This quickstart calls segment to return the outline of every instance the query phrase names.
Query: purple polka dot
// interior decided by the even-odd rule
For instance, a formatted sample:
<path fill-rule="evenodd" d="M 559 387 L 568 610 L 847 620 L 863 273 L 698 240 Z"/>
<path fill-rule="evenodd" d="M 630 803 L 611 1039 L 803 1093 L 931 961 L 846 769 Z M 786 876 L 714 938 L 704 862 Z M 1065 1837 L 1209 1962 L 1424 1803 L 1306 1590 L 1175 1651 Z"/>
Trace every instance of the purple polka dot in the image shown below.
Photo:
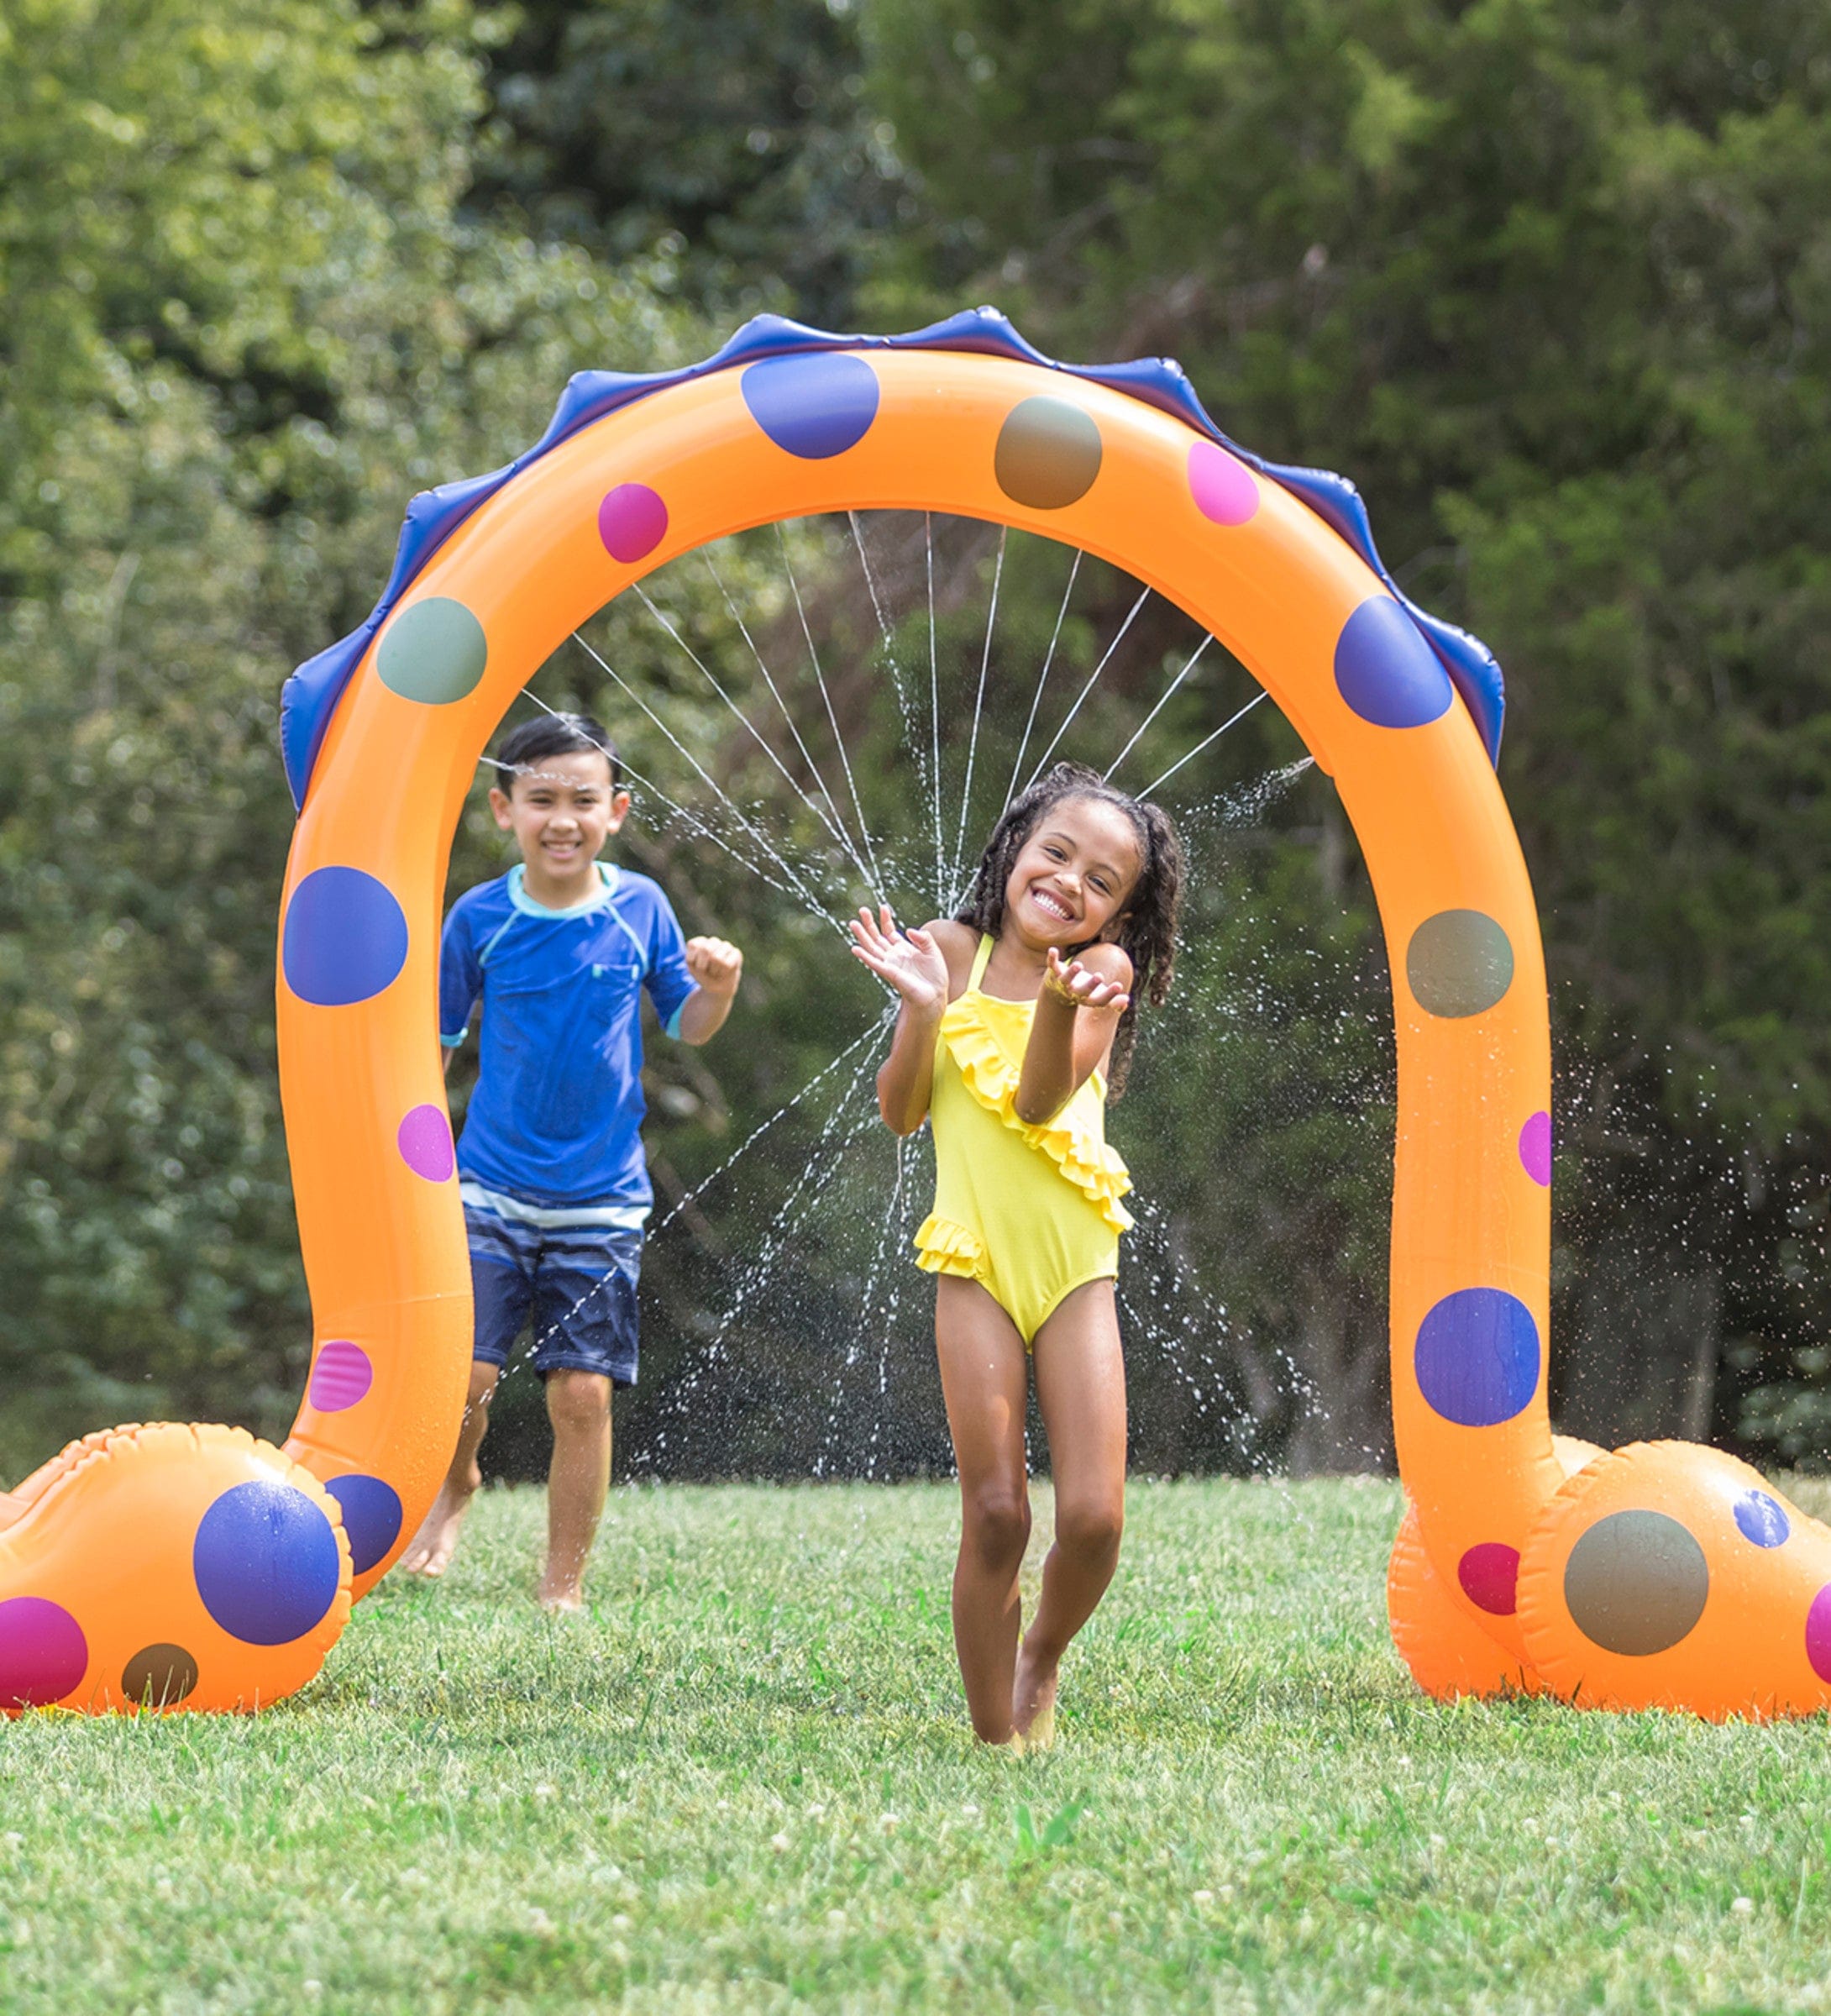
<path fill-rule="evenodd" d="M 1188 480 L 1194 501 L 1203 515 L 1215 523 L 1225 526 L 1245 524 L 1255 516 L 1259 506 L 1259 488 L 1251 471 L 1236 458 L 1211 442 L 1199 440 L 1192 444 L 1188 459 Z"/>
<path fill-rule="evenodd" d="M 598 523 L 602 543 L 613 559 L 630 564 L 644 558 L 659 544 L 669 523 L 666 506 L 657 491 L 644 485 L 631 482 L 615 486 L 604 497 L 599 507 Z"/>
<path fill-rule="evenodd" d="M 373 998 L 393 982 L 405 964 L 408 947 L 407 925 L 399 902 L 380 881 L 359 869 L 329 865 L 310 873 L 296 886 L 287 906 L 282 936 L 282 964 L 286 983 L 301 999 L 319 1005 L 349 1005 Z"/>
<path fill-rule="evenodd" d="M 1453 690 L 1447 672 L 1398 601 L 1383 593 L 1362 602 L 1348 618 L 1335 648 L 1335 678 L 1343 700 L 1355 714 L 1374 726 L 1397 729 L 1424 726 L 1440 717 L 1451 706 Z"/>
<path fill-rule="evenodd" d="M 1826 1586 L 1815 1597 L 1808 1612 L 1805 1630 L 1806 1651 L 1814 1672 L 1820 1679 L 1831 1685 L 1831 1585 Z"/>
<path fill-rule="evenodd" d="M 383 1559 L 399 1536 L 403 1517 L 401 1502 L 394 1489 L 379 1478 L 354 1473 L 328 1481 L 325 1488 L 339 1504 L 350 1548 L 353 1572 L 364 1573 Z"/>
<path fill-rule="evenodd" d="M 849 449 L 863 438 L 877 415 L 879 396 L 879 381 L 868 363 L 856 354 L 842 352 L 784 356 L 760 361 L 745 369 L 739 383 L 749 411 L 771 442 L 800 459 L 827 459 Z"/>
<path fill-rule="evenodd" d="M 218 1496 L 200 1520 L 193 1548 L 193 1572 L 200 1595 L 209 1614 L 228 1634 L 246 1643 L 272 1646 L 296 1641 L 321 1621 L 336 1599 L 340 1579 L 340 1558 L 333 1527 L 326 1516 L 304 1493 L 285 1483 L 254 1480 L 233 1487 Z"/>
<path fill-rule="evenodd" d="M 1757 1547 L 1773 1548 L 1783 1545 L 1790 1536 L 1790 1522 L 1783 1508 L 1771 1495 L 1752 1488 L 1741 1494 L 1734 1509 L 1735 1522 L 1743 1536 Z"/>
<path fill-rule="evenodd" d="M 358 1404 L 368 1393 L 373 1382 L 373 1367 L 368 1354 L 356 1344 L 344 1340 L 328 1340 L 322 1346 L 312 1368 L 308 1393 L 309 1404 L 317 1410 L 326 1413 L 341 1411 Z"/>
<path fill-rule="evenodd" d="M 1527 1175 L 1542 1188 L 1550 1186 L 1552 1166 L 1552 1126 L 1549 1112 L 1541 1111 L 1533 1114 L 1521 1128 L 1518 1144 L 1519 1160 Z"/>
<path fill-rule="evenodd" d="M 449 1179 L 454 1170 L 454 1150 L 449 1118 L 443 1106 L 427 1103 L 412 1109 L 400 1123 L 396 1138 L 400 1152 L 409 1168 L 426 1180 L 440 1184 Z"/>
<path fill-rule="evenodd" d="M 1462 1426 L 1488 1426 L 1515 1418 L 1528 1404 L 1537 1388 L 1540 1354 L 1536 1324 L 1524 1304 L 1505 1291 L 1480 1287 L 1454 1292 L 1434 1305 L 1419 1327 L 1414 1351 L 1414 1371 L 1425 1402 L 1441 1417 Z"/>
<path fill-rule="evenodd" d="M 0 1709 L 40 1707 L 59 1701 L 81 1684 L 88 1664 L 88 1647 L 81 1629 L 70 1612 L 48 1599 L 24 1595 L 0 1602 Z"/>
<path fill-rule="evenodd" d="M 1486 1613 L 1498 1615 L 1512 1615 L 1517 1609 L 1516 1594 L 1520 1556 L 1517 1549 L 1499 1542 L 1479 1543 L 1465 1551 L 1458 1564 L 1458 1581 L 1467 1599 Z"/>

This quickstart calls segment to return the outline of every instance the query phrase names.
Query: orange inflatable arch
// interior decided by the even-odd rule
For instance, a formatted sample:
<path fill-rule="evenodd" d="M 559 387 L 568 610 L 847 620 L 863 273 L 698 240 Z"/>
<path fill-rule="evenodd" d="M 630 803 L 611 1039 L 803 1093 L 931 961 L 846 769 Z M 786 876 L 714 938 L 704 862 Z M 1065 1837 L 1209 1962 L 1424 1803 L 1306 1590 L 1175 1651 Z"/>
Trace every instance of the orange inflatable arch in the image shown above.
<path fill-rule="evenodd" d="M 283 742 L 301 811 L 282 897 L 277 1004 L 281 1089 L 316 1337 L 307 1397 L 284 1452 L 222 1427 L 123 1427 L 73 1444 L 0 1506 L 0 1706 L 254 1708 L 301 1687 L 428 1508 L 454 1446 L 471 1354 L 470 1278 L 436 1033 L 436 968 L 449 847 L 481 751 L 522 685 L 577 626 L 646 573 L 707 542 L 774 520 L 858 509 L 931 510 L 1001 522 L 1084 549 L 1146 581 L 1220 638 L 1270 690 L 1339 791 L 1369 867 L 1391 955 L 1399 1068 L 1390 1281 L 1396 1448 L 1409 1505 L 1388 1578 L 1395 1639 L 1415 1676 L 1433 1693 L 1545 1689 L 1580 1704 L 1770 1716 L 1831 1704 L 1831 1536 L 1725 1454 L 1668 1442 L 1603 1453 L 1552 1441 L 1546 1399 L 1550 1154 L 1548 1017 L 1540 940 L 1526 871 L 1496 774 L 1499 682 L 1480 646 L 1404 603 L 1383 574 L 1350 486 L 1257 461 L 1218 433 L 1173 365 L 1070 370 L 1040 356 L 989 310 L 903 338 L 833 338 L 763 318 L 706 364 L 658 377 L 580 376 L 540 444 L 507 470 L 416 500 L 389 587 L 370 622 L 290 682 Z"/>

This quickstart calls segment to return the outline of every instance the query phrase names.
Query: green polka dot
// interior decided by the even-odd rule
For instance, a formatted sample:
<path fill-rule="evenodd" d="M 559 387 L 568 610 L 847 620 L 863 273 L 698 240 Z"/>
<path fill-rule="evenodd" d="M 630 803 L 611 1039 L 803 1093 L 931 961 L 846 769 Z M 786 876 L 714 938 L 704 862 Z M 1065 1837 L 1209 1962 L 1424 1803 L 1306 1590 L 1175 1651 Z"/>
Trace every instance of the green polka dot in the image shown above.
<path fill-rule="evenodd" d="M 1698 1542 L 1678 1520 L 1653 1510 L 1628 1509 L 1601 1518 L 1582 1536 L 1567 1560 L 1564 1595 L 1574 1621 L 1587 1637 L 1605 1650 L 1625 1656 L 1647 1656 L 1666 1650 L 1687 1635 L 1701 1617 L 1708 1597 L 1709 1578 L 1707 1560 Z"/>
<path fill-rule="evenodd" d="M 481 623 L 464 605 L 447 597 L 429 597 L 415 603 L 397 616 L 381 642 L 376 659 L 379 675 L 388 690 L 407 700 L 429 705 L 449 704 L 467 696 L 481 680 L 487 660 L 487 643 Z"/>
<path fill-rule="evenodd" d="M 1413 995 L 1425 1012 L 1439 1017 L 1461 1018 L 1480 1014 L 1497 1005 L 1507 993 L 1514 974 L 1514 954 L 1506 932 L 1496 919 L 1474 910 L 1451 910 L 1428 917 L 1414 932 L 1406 952 L 1407 979 Z"/>
<path fill-rule="evenodd" d="M 1102 445 L 1097 424 L 1085 411 L 1066 399 L 1037 395 L 1022 401 L 1008 416 L 1000 430 L 994 454 L 994 474 L 1001 491 L 1015 502 L 1036 509 L 1060 509 L 1079 500 L 1092 486 L 1102 464 Z"/>

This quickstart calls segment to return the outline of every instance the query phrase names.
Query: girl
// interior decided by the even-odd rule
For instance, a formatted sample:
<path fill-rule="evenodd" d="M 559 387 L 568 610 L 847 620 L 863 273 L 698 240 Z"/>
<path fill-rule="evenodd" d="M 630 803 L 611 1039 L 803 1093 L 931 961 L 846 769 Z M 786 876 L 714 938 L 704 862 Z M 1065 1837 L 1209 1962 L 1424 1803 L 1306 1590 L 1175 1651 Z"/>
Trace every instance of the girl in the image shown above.
<path fill-rule="evenodd" d="M 852 925 L 856 956 L 902 996 L 892 1049 L 877 1079 L 881 1114 L 894 1132 L 909 1135 L 932 1114 L 937 1172 L 936 1207 L 916 1236 L 920 1266 L 938 1276 L 936 1324 L 941 1377 L 962 1489 L 963 1526 L 952 1599 L 957 1648 L 973 1728 L 989 1743 L 1052 1740 L 1058 1660 L 1106 1588 L 1116 1565 L 1123 1517 L 1126 1403 L 1115 1299 L 1119 1236 L 1132 1222 L 1119 1200 L 1131 1186 L 1125 1164 L 1104 1141 L 1106 1073 L 1116 1097 L 1133 1047 L 1136 1000 L 1161 1004 L 1169 989 L 1183 867 L 1180 845 L 1166 815 L 1110 787 L 1091 769 L 1061 763 L 1009 806 L 994 830 L 960 916 L 903 934 L 886 908 Z M 1020 1647 L 1018 1577 L 1031 1527 L 1024 1438 L 1029 1353 L 1056 1483 L 1056 1528 L 1038 1608 Z"/>

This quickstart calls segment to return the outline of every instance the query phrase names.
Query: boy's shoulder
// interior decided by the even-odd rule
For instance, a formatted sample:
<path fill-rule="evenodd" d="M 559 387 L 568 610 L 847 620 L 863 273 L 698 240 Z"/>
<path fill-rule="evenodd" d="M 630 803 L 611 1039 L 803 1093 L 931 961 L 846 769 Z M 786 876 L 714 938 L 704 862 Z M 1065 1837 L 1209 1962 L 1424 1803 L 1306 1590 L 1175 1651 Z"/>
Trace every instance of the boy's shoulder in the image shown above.
<path fill-rule="evenodd" d="M 672 916 L 672 906 L 662 885 L 653 878 L 619 863 L 616 864 L 609 893 L 612 904 L 621 909 L 651 912 L 658 911 Z"/>
<path fill-rule="evenodd" d="M 460 920 L 469 925 L 496 911 L 506 912 L 512 908 L 509 873 L 476 885 L 462 893 L 453 903 L 446 918 L 448 928 Z"/>

